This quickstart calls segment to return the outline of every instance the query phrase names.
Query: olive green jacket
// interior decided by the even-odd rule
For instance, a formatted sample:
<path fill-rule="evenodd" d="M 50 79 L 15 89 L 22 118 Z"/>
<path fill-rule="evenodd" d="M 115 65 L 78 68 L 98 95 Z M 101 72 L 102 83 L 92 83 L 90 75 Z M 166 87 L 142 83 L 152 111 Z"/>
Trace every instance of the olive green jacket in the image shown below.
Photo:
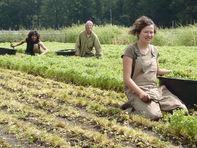
<path fill-rule="evenodd" d="M 90 35 L 91 36 L 87 36 L 86 31 L 84 31 L 80 33 L 78 37 L 75 45 L 75 49 L 79 52 L 80 56 L 85 56 L 85 54 L 91 54 L 93 50 L 93 47 L 95 47 L 96 53 L 95 55 L 98 57 L 101 56 L 101 47 L 100 42 L 97 36 L 93 31 Z"/>

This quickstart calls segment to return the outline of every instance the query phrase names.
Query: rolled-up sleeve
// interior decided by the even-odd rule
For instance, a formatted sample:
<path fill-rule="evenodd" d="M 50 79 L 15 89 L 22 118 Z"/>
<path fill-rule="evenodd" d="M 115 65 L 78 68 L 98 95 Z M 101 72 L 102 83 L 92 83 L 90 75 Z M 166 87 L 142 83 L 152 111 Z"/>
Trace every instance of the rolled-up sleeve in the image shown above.
<path fill-rule="evenodd" d="M 131 46 L 127 46 L 129 47 L 125 48 L 124 52 L 121 56 L 122 59 L 124 57 L 122 56 L 127 56 L 133 59 L 134 55 L 134 50 L 135 49 L 131 48 Z"/>
<path fill-rule="evenodd" d="M 99 57 L 101 56 L 101 52 L 102 48 L 101 50 L 101 45 L 99 40 L 97 36 L 96 35 L 94 41 L 94 45 L 96 52 L 96 56 Z"/>

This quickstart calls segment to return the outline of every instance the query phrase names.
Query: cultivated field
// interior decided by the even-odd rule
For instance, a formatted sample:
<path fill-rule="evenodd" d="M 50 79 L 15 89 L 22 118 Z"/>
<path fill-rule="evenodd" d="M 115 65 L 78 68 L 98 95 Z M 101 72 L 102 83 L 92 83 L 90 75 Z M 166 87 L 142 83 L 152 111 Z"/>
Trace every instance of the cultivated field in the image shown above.
<path fill-rule="evenodd" d="M 32 74 L 39 75 L 61 81 L 75 83 L 81 85 L 90 85 L 106 89 L 111 89 L 115 90 L 122 91 L 123 86 L 122 79 L 122 60 L 120 57 L 123 52 L 126 45 L 103 45 L 103 55 L 104 55 L 102 59 L 91 58 L 69 57 L 58 56 L 54 54 L 56 50 L 73 48 L 75 44 L 65 43 L 47 42 L 44 44 L 50 49 L 50 54 L 44 57 L 40 56 L 36 56 L 34 57 L 25 55 L 20 53 L 16 56 L 0 56 L 0 66 L 6 68 L 24 71 Z M 191 46 L 188 47 L 184 46 L 172 46 L 174 47 L 166 46 L 158 47 L 160 54 L 159 62 L 161 67 L 173 70 L 173 71 L 168 77 L 191 79 L 197 80 L 197 46 Z M 17 48 L 20 52 L 24 52 L 25 46 Z M 9 43 L 2 43 L 0 46 L 5 47 L 9 47 Z"/>
<path fill-rule="evenodd" d="M 5 145 L 8 147 L 15 147 L 14 144 L 16 144 L 20 147 L 67 147 L 73 146 L 78 147 L 152 147 L 156 148 L 163 147 L 176 147 L 180 144 L 191 143 L 189 144 L 195 143 L 194 137 L 184 136 L 170 126 L 170 124 L 166 121 L 155 122 L 136 115 L 129 115 L 117 108 L 126 100 L 124 94 L 111 91 L 100 90 L 96 88 L 79 86 L 72 85 L 54 81 L 49 79 L 46 79 L 11 70 L 0 69 L 1 75 L 0 88 L 1 86 L 0 99 L 0 117 L 1 145 Z M 196 130 L 193 125 L 193 130 Z M 194 134 L 190 136 L 195 136 L 195 132 Z"/>
<path fill-rule="evenodd" d="M 138 147 L 159 148 L 176 147 L 195 148 L 197 141 L 197 114 L 195 110 L 191 110 L 189 116 L 184 116 L 182 112 L 175 112 L 174 115 L 166 114 L 162 120 L 156 122 L 133 114 L 128 114 L 124 111 L 120 110 L 119 106 L 123 104 L 127 100 L 122 90 L 122 64 L 120 56 L 126 46 L 124 45 L 103 45 L 103 52 L 104 56 L 100 59 L 56 56 L 54 50 L 74 48 L 74 44 L 51 42 L 45 42 L 46 46 L 51 50 L 48 56 L 29 56 L 23 54 L 25 46 L 17 48 L 19 51 L 16 56 L 0 56 L 0 139 L 0 147 L 29 147 L 34 148 L 41 147 L 60 147 L 64 148 L 71 147 L 115 147 Z M 172 47 L 168 46 L 158 47 L 160 54 L 159 62 L 161 67 L 173 70 L 173 74 L 167 75 L 170 77 L 193 79 L 197 80 L 197 46 L 191 46 L 190 47 L 180 46 Z M 0 47 L 9 47 L 9 43 L 1 43 Z"/>

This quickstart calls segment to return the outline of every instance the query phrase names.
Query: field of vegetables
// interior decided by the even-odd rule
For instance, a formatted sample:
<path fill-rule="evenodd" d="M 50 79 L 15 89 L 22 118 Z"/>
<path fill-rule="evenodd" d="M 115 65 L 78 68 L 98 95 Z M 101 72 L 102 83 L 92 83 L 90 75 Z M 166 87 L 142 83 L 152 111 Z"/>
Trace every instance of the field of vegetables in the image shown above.
<path fill-rule="evenodd" d="M 123 93 L 118 93 L 114 91 L 101 90 L 97 88 L 71 85 L 37 76 L 33 76 L 22 72 L 4 69 L 0 69 L 0 89 L 0 147 L 8 148 L 13 147 L 29 147 L 34 148 L 43 147 L 60 147 L 64 148 L 73 147 L 113 147 L 117 148 L 130 147 L 135 147 L 162 148 L 195 147 L 196 140 L 196 116 L 183 116 L 181 112 L 177 112 L 173 115 L 168 115 L 162 120 L 157 122 L 132 114 L 128 114 L 118 108 L 126 99 Z M 180 120 L 185 122 L 185 125 L 178 124 Z"/>
<path fill-rule="evenodd" d="M 0 56 L 0 66 L 5 68 L 18 70 L 33 74 L 55 79 L 55 80 L 74 83 L 80 85 L 90 85 L 101 88 L 106 89 L 110 89 L 120 91 L 122 91 L 123 86 L 122 79 L 122 60 L 120 56 L 123 52 L 125 45 L 103 45 L 103 55 L 102 59 L 90 58 L 70 57 L 56 56 L 54 52 L 57 50 L 73 48 L 75 44 L 67 43 L 45 42 L 46 46 L 50 49 L 50 54 L 46 56 L 37 56 L 33 57 L 22 54 L 17 54 L 17 56 Z M 197 46 L 191 46 L 188 47 L 184 46 L 164 46 L 162 47 L 158 47 L 160 54 L 159 62 L 161 67 L 173 70 L 173 72 L 169 75 L 167 77 L 191 79 L 197 80 Z M 9 47 L 9 43 L 1 43 L 0 46 L 3 47 Z M 19 52 L 23 52 L 23 49 L 25 49 L 25 46 L 18 48 Z"/>
<path fill-rule="evenodd" d="M 122 62 L 120 57 L 126 45 L 103 45 L 103 56 L 101 59 L 91 58 L 69 57 L 58 56 L 53 53 L 57 50 L 74 48 L 74 44 L 68 43 L 44 42 L 51 52 L 46 56 L 30 56 L 23 54 L 25 46 L 18 47 L 18 53 L 14 56 L 0 56 L 0 139 L 0 148 L 14 148 L 29 147 L 33 148 L 58 147 L 63 148 L 76 147 L 93 148 L 99 147 L 122 148 L 126 147 L 155 148 L 196 148 L 197 138 L 197 111 L 191 110 L 189 116 L 184 116 L 184 112 L 178 111 L 171 115 L 165 113 L 165 117 L 159 121 L 153 121 L 134 114 L 128 114 L 118 108 L 127 100 L 123 92 L 122 71 Z M 176 47 L 158 47 L 160 54 L 159 62 L 161 67 L 173 70 L 172 74 L 168 75 L 168 77 L 191 79 L 197 80 L 197 46 L 192 46 L 186 47 L 182 46 Z M 9 43 L 0 43 L 0 47 L 9 47 Z"/>

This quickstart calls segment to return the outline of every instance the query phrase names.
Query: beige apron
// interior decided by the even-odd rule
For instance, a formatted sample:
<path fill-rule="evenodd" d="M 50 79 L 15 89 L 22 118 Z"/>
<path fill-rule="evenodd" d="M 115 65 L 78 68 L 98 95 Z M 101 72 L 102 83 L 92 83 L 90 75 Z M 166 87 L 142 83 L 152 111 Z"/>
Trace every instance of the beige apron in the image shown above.
<path fill-rule="evenodd" d="M 129 104 L 130 102 L 133 109 L 134 107 L 135 112 L 144 116 L 148 118 L 155 119 L 163 117 L 161 111 L 169 111 L 175 109 L 182 109 L 186 110 L 187 113 L 188 111 L 185 105 L 174 95 L 164 86 L 162 86 L 158 87 L 156 81 L 157 83 L 157 77 L 156 79 L 157 71 L 157 58 L 155 54 L 154 53 L 154 49 L 151 45 L 149 48 L 149 53 L 146 55 L 141 55 L 140 51 L 136 49 L 137 57 L 135 60 L 135 66 L 133 70 L 133 73 L 132 78 L 137 85 L 149 95 L 151 99 L 151 103 L 145 103 L 139 98 L 140 97 L 127 87 L 125 87 L 125 92 L 128 98 Z"/>

